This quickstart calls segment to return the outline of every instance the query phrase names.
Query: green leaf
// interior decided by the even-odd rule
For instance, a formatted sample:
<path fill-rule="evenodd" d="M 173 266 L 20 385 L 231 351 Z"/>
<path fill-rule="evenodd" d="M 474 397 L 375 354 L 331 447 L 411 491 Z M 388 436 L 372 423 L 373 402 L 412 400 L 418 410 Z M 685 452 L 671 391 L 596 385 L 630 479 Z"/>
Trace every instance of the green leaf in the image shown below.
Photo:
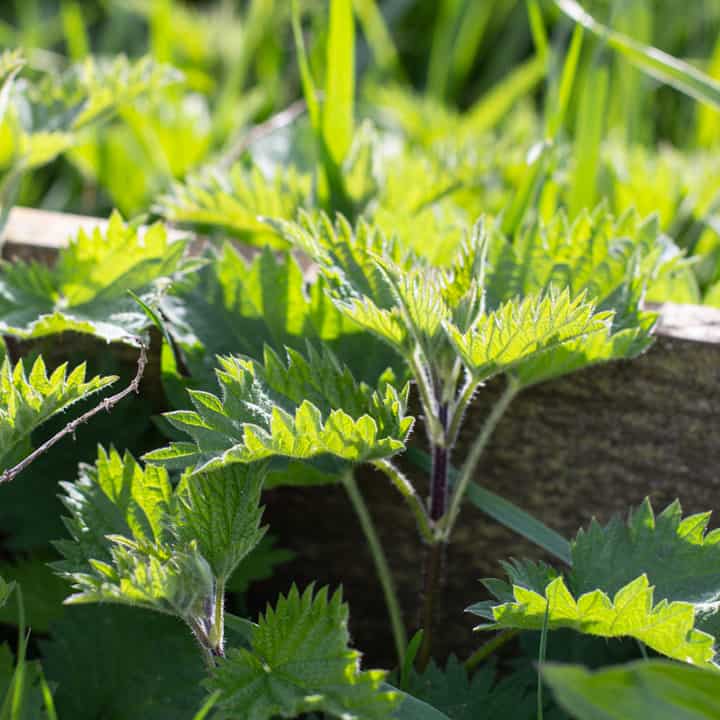
<path fill-rule="evenodd" d="M 454 655 L 449 657 L 444 669 L 432 661 L 422 673 L 412 672 L 408 693 L 424 701 L 454 720 L 493 720 L 497 718 L 507 718 L 535 720 L 536 700 L 531 678 L 515 674 L 498 681 L 493 664 L 487 664 L 471 675 Z"/>
<path fill-rule="evenodd" d="M 354 113 L 355 71 L 355 33 L 352 0 L 330 0 L 329 21 L 327 49 L 325 95 L 322 108 L 322 129 L 325 145 L 336 165 L 341 166 L 350 147 L 353 136 Z"/>
<path fill-rule="evenodd" d="M 258 166 L 248 168 L 238 163 L 227 174 L 211 168 L 173 186 L 170 194 L 161 197 L 154 209 L 168 221 L 205 232 L 210 231 L 238 238 L 244 243 L 260 246 L 284 247 L 286 243 L 262 221 L 261 216 L 292 220 L 300 207 L 309 208 L 313 206 L 310 176 L 298 172 L 294 167 L 280 168 L 269 179 Z"/>
<path fill-rule="evenodd" d="M 668 602 L 679 601 L 690 603 L 695 607 L 698 626 L 716 634 L 720 628 L 717 617 L 720 607 L 720 531 L 706 532 L 711 513 L 699 513 L 683 518 L 680 503 L 674 502 L 656 517 L 647 498 L 642 505 L 630 512 L 626 523 L 616 516 L 604 527 L 593 520 L 587 530 L 581 530 L 572 544 L 572 570 L 570 582 L 575 592 L 586 592 L 596 586 L 612 594 L 640 573 L 646 573 L 655 590 L 655 596 Z"/>
<path fill-rule="evenodd" d="M 642 44 L 623 34 L 606 27 L 594 19 L 574 0 L 554 0 L 562 12 L 600 38 L 647 74 L 662 82 L 666 83 L 697 100 L 720 108 L 720 83 L 689 64 L 654 47 Z"/>
<path fill-rule="evenodd" d="M 51 623 L 63 614 L 62 602 L 66 596 L 67 584 L 55 575 L 45 559 L 39 556 L 31 556 L 27 558 L 18 558 L 12 564 L 7 562 L 0 564 L 0 571 L 5 577 L 10 579 L 9 588 L 16 584 L 22 587 L 24 608 L 28 625 L 34 633 L 47 633 Z M 2 582 L 0 582 L 0 623 L 15 625 L 20 614 L 16 595 L 11 596 L 5 607 L 2 607 Z M 9 585 L 5 583 L 6 591 Z"/>
<path fill-rule="evenodd" d="M 324 712 L 332 717 L 362 720 L 384 720 L 389 717 L 399 702 L 398 694 L 381 688 L 384 675 L 383 671 L 359 671 L 359 654 L 348 647 L 349 635 L 347 629 L 348 608 L 342 601 L 339 590 L 329 599 L 326 587 L 315 594 L 311 585 L 301 595 L 294 586 L 287 597 L 281 595 L 275 608 L 269 607 L 253 632 L 250 649 L 229 650 L 227 659 L 221 662 L 207 684 L 211 691 L 219 690 L 221 694 L 217 704 L 219 718 L 242 718 L 246 720 L 269 720 L 274 717 L 293 718 L 304 712 Z"/>
<path fill-rule="evenodd" d="M 408 387 L 400 392 L 383 382 L 374 390 L 366 384 L 357 382 L 346 367 L 341 366 L 326 348 L 320 354 L 309 345 L 307 358 L 295 351 L 287 349 L 287 366 L 270 348 L 266 349 L 264 365 L 235 357 L 219 358 L 220 368 L 217 373 L 221 389 L 221 397 L 199 391 L 189 391 L 195 411 L 174 411 L 165 416 L 176 428 L 190 435 L 192 442 L 177 442 L 145 455 L 147 460 L 173 467 L 195 466 L 195 473 L 237 462 L 249 463 L 274 457 L 307 460 L 328 456 L 347 463 L 358 463 L 388 457 L 402 450 L 414 420 L 405 415 Z"/>
<path fill-rule="evenodd" d="M 292 255 L 274 253 L 266 248 L 251 261 L 245 260 L 227 243 L 221 253 L 197 273 L 186 276 L 162 300 L 163 315 L 168 319 L 168 326 L 183 353 L 185 362 L 191 376 L 190 385 L 208 391 L 215 387 L 215 359 L 217 355 L 242 354 L 257 360 L 262 360 L 265 344 L 277 350 L 287 347 L 300 351 L 305 349 L 307 341 L 327 343 L 342 363 L 348 365 L 358 379 L 374 384 L 388 367 L 398 365 L 398 358 L 388 347 L 361 329 L 339 311 L 325 292 L 326 282 L 322 276 L 310 283 L 306 282 L 301 268 Z M 170 365 L 165 364 L 165 379 L 183 381 Z M 180 399 L 174 398 L 174 403 L 185 402 L 184 392 Z"/>
<path fill-rule="evenodd" d="M 177 520 L 179 536 L 189 545 L 196 540 L 200 552 L 207 561 L 219 583 L 223 586 L 239 564 L 262 539 L 266 529 L 260 529 L 260 523 L 263 510 L 260 505 L 260 495 L 265 477 L 265 468 L 246 465 L 234 465 L 219 472 L 186 476 L 177 492 L 181 503 L 181 509 Z"/>
<path fill-rule="evenodd" d="M 609 638 L 616 637 L 633 637 L 668 657 L 700 665 L 711 664 L 714 656 L 714 637 L 694 628 L 695 612 L 692 604 L 685 602 L 668 602 L 664 600 L 654 605 L 654 590 L 645 574 L 616 591 L 612 599 L 600 589 L 573 597 L 561 576 L 548 582 L 542 594 L 518 585 L 512 586 L 513 601 L 490 607 L 473 605 L 469 611 L 491 619 L 491 623 L 480 626 L 476 629 L 513 628 L 531 630 L 570 628 L 583 633 Z"/>
<path fill-rule="evenodd" d="M 713 720 L 720 715 L 720 679 L 716 672 L 666 661 L 652 660 L 604 669 L 592 672 L 578 666 L 550 664 L 543 667 L 543 676 L 552 689 L 560 705 L 579 720 L 645 720 L 650 717 L 656 720 Z"/>
<path fill-rule="evenodd" d="M 142 234 L 132 226 L 125 225 L 117 212 L 110 219 L 107 229 L 104 233 L 97 229 L 89 236 L 82 229 L 61 254 L 53 269 L 35 262 L 29 264 L 18 262 L 0 266 L 0 331 L 22 338 L 35 338 L 71 330 L 95 335 L 107 341 L 137 342 L 136 338 L 151 322 L 126 291 L 131 290 L 147 304 L 152 304 L 174 276 L 193 267 L 184 260 L 186 242 L 170 242 L 163 226 L 156 224 Z"/>
<path fill-rule="evenodd" d="M 64 521 L 73 540 L 59 541 L 55 544 L 65 559 L 54 566 L 61 575 L 72 582 L 77 592 L 67 599 L 67 603 L 110 602 L 140 606 L 190 619 L 205 615 L 205 602 L 214 594 L 214 580 L 209 562 L 201 555 L 198 539 L 189 540 L 186 534 L 177 532 L 178 516 L 186 520 L 188 514 L 187 501 L 181 504 L 165 470 L 154 466 L 140 467 L 127 452 L 123 458 L 114 449 L 107 453 L 100 447 L 96 466 L 81 465 L 79 479 L 74 483 L 61 483 L 65 493 L 62 499 L 71 516 Z M 212 525 L 203 539 L 203 546 L 217 546 L 212 535 L 219 525 Z"/>
<path fill-rule="evenodd" d="M 30 435 L 39 426 L 53 416 L 67 409 L 74 403 L 85 398 L 115 382 L 116 377 L 95 377 L 86 381 L 86 368 L 83 363 L 67 374 L 67 364 L 61 365 L 48 375 L 43 359 L 38 356 L 28 376 L 21 359 L 13 368 L 6 357 L 0 368 L 0 470 L 10 467 L 30 451 Z"/>
<path fill-rule="evenodd" d="M 50 683 L 56 687 L 55 698 L 59 717 L 80 720 L 95 720 L 104 717 L 120 720 L 174 720 L 191 717 L 200 705 L 205 694 L 201 686 L 205 671 L 197 645 L 185 626 L 173 618 L 119 606 L 83 606 L 65 608 L 62 618 L 52 626 L 49 638 L 40 641 L 45 671 Z"/>
<path fill-rule="evenodd" d="M 608 335 L 611 314 L 599 312 L 581 296 L 574 298 L 566 291 L 559 294 L 551 290 L 549 294 L 539 297 L 528 297 L 521 301 L 509 301 L 492 313 L 480 317 L 470 330 L 462 334 L 455 326 L 449 326 L 449 334 L 454 346 L 473 377 L 483 381 L 501 372 L 505 372 L 543 352 L 556 350 L 564 345 L 590 337 L 597 333 Z"/>
<path fill-rule="evenodd" d="M 587 72 L 581 95 L 575 131 L 575 141 L 573 153 L 576 162 L 570 184 L 568 204 L 570 216 L 574 218 L 584 209 L 595 206 L 597 199 L 597 185 L 599 172 L 600 154 L 604 131 L 609 80 L 607 67 L 593 67 Z"/>
<path fill-rule="evenodd" d="M 134 104 L 141 96 L 151 95 L 166 86 L 180 81 L 183 77 L 177 70 L 167 65 L 158 64 L 148 56 L 132 61 L 122 55 L 108 60 L 89 57 L 72 67 L 60 77 L 48 77 L 37 86 L 33 100 L 57 111 L 62 107 L 71 120 L 66 129 L 76 131 L 108 118 L 124 106 Z"/>
<path fill-rule="evenodd" d="M 397 694 L 401 701 L 399 706 L 392 717 L 398 720 L 452 720 L 447 715 L 425 702 L 386 683 L 382 686 Z"/>

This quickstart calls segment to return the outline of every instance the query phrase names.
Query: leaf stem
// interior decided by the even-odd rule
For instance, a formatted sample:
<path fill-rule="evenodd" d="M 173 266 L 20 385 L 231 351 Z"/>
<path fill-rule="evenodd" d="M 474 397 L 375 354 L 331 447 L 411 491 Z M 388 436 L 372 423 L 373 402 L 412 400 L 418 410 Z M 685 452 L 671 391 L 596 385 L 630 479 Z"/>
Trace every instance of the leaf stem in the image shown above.
<path fill-rule="evenodd" d="M 224 613 L 225 591 L 225 581 L 216 580 L 214 611 L 209 641 L 211 646 L 210 650 L 212 654 L 218 657 L 224 657 Z"/>
<path fill-rule="evenodd" d="M 188 624 L 199 645 L 204 662 L 208 670 L 211 671 L 216 667 L 215 657 L 210 649 L 209 639 L 201 623 L 197 619 L 191 618 L 185 618 Z"/>
<path fill-rule="evenodd" d="M 373 461 L 373 466 L 383 472 L 390 480 L 406 501 L 414 515 L 422 538 L 426 543 L 433 544 L 436 540 L 437 534 L 422 499 L 406 476 L 394 465 L 387 459 Z"/>
<path fill-rule="evenodd" d="M 394 580 L 383 548 L 368 508 L 363 498 L 351 469 L 343 478 L 343 483 L 359 521 L 365 536 L 383 592 L 389 616 L 399 664 L 402 668 L 407 642 L 407 636 Z"/>
<path fill-rule="evenodd" d="M 451 417 L 448 432 L 448 442 L 452 447 L 456 443 L 465 413 L 477 389 L 480 384 L 473 377 L 469 375 L 461 390 L 456 401 L 452 404 L 450 415 Z"/>
<path fill-rule="evenodd" d="M 490 412 L 462 467 L 450 501 L 450 508 L 441 523 L 442 536 L 448 542 L 458 517 L 462 501 L 479 461 L 491 435 L 510 404 L 519 391 L 520 386 L 517 380 L 509 375 L 507 387 Z"/>
<path fill-rule="evenodd" d="M 438 418 L 439 409 L 437 400 L 433 391 L 430 379 L 422 361 L 422 352 L 418 344 L 415 352 L 408 358 L 419 393 L 425 419 L 425 424 L 431 446 L 445 442 L 444 433 Z"/>
<path fill-rule="evenodd" d="M 16 465 L 4 471 L 0 477 L 0 485 L 12 480 L 38 458 L 46 452 L 64 437 L 75 432 L 80 425 L 86 423 L 102 410 L 109 411 L 127 396 L 134 392 L 139 392 L 140 382 L 143 376 L 147 362 L 147 349 L 144 343 L 140 343 L 140 355 L 137 361 L 137 371 L 130 384 L 121 391 L 100 401 L 95 407 L 70 422 Z"/>
<path fill-rule="evenodd" d="M 471 671 L 475 668 L 497 650 L 506 644 L 519 634 L 519 630 L 515 629 L 508 629 L 498 633 L 491 639 L 483 644 L 464 662 L 464 666 L 467 671 Z"/>

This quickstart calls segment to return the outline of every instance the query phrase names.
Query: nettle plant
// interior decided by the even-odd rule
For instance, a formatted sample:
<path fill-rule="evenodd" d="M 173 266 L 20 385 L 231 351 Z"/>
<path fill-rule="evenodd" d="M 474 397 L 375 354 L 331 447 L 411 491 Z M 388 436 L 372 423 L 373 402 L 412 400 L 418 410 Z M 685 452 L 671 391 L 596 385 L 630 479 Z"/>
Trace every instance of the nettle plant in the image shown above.
<path fill-rule="evenodd" d="M 220 717 L 269 718 L 317 711 L 335 717 L 457 717 L 385 684 L 383 672 L 359 670 L 359 654 L 349 648 L 346 607 L 336 591 L 293 588 L 254 623 L 225 613 L 226 586 L 232 573 L 263 538 L 261 492 L 269 484 L 343 482 L 367 536 L 388 607 L 405 689 L 432 700 L 428 677 L 408 670 L 415 659 L 421 671 L 431 659 L 434 622 L 440 597 L 443 557 L 483 449 L 512 398 L 529 386 L 596 363 L 638 354 L 648 346 L 653 317 L 639 308 L 644 287 L 666 258 L 656 219 L 642 220 L 631 212 L 616 220 L 602 208 L 569 224 L 561 215 L 550 225 L 536 224 L 509 238 L 490 220 L 478 222 L 449 265 L 440 268 L 404 248 L 367 222 L 303 215 L 298 223 L 272 221 L 269 227 L 316 263 L 319 272 L 308 282 L 292 256 L 277 257 L 268 250 L 247 262 L 229 246 L 201 260 L 187 260 L 185 243 L 170 242 L 159 224 L 142 233 L 114 216 L 105 234 L 79 235 L 51 269 L 21 263 L 3 268 L 3 333 L 30 340 L 70 330 L 141 347 L 138 374 L 127 388 L 67 425 L 60 436 L 137 389 L 144 366 L 146 330 L 153 321 L 164 331 L 163 375 L 173 401 L 182 404 L 181 385 L 188 385 L 192 409 L 178 409 L 165 415 L 172 428 L 190 437 L 146 454 L 143 466 L 129 454 L 100 448 L 95 464 L 82 465 L 77 481 L 62 483 L 69 538 L 56 543 L 62 557 L 54 568 L 75 586 L 68 603 L 112 602 L 145 608 L 181 619 L 191 629 L 208 669 L 209 704 Z M 713 638 L 693 628 L 694 607 L 678 599 L 618 624 L 621 600 L 632 590 L 651 597 L 644 566 L 620 588 L 611 582 L 589 588 L 578 581 L 575 556 L 568 584 L 546 566 L 512 565 L 512 591 L 491 583 L 499 600 L 474 610 L 492 618 L 496 627 L 537 629 L 539 607 L 555 607 L 551 598 L 585 592 L 608 611 L 590 632 L 635 637 L 666 655 L 710 662 Z M 386 557 L 353 474 L 365 462 L 383 471 L 407 503 L 427 548 L 420 635 L 409 646 Z M 86 383 L 81 367 L 68 376 L 63 367 L 48 375 L 40 359 L 28 374 L 4 361 L 3 464 L 8 466 L 22 455 L 30 432 L 42 421 L 115 379 L 98 377 Z M 507 387 L 457 471 L 450 465 L 465 413 L 483 384 L 503 374 Z M 407 404 L 416 389 L 432 462 L 428 501 L 396 464 L 415 425 Z M 547 611 L 547 629 L 569 625 L 588 633 L 582 596 L 574 619 Z M 208 352 L 217 352 L 219 395 L 209 393 Z M 672 639 L 653 631 L 667 617 Z M 23 461 L 2 475 L 8 481 L 26 466 Z M 468 686 L 464 708 L 479 691 Z"/>

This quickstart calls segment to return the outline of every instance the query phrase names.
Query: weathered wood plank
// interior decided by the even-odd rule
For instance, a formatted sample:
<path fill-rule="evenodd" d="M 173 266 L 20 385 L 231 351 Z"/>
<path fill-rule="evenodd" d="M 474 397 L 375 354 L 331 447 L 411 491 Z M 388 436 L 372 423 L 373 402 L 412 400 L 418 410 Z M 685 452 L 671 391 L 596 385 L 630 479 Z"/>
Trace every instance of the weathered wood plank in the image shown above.
<path fill-rule="evenodd" d="M 16 207 L 11 210 L 3 235 L 4 241 L 2 248 L 4 256 L 8 258 L 37 259 L 52 259 L 60 249 L 67 246 L 69 240 L 81 230 L 89 233 L 98 228 L 103 232 L 107 226 L 107 220 L 95 217 L 66 213 L 61 213 L 25 207 Z M 175 240 L 188 237 L 189 233 L 169 228 L 169 238 Z"/>

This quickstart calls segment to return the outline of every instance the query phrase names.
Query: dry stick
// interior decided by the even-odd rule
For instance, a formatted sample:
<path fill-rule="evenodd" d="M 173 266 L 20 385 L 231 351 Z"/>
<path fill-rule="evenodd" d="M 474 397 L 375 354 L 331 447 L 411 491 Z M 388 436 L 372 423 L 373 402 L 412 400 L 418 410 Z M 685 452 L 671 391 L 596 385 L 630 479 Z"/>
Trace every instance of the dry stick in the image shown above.
<path fill-rule="evenodd" d="M 116 394 L 104 399 L 93 408 L 69 423 L 15 466 L 3 472 L 0 476 L 0 485 L 12 480 L 38 458 L 46 452 L 64 437 L 75 432 L 78 427 L 88 421 L 102 410 L 110 411 L 113 407 L 133 392 L 138 393 L 140 382 L 144 373 L 147 361 L 147 348 L 144 344 L 140 344 L 140 354 L 137 361 L 137 371 L 135 376 L 128 386 Z"/>
<path fill-rule="evenodd" d="M 296 119 L 305 112 L 307 106 L 304 98 L 296 101 L 264 122 L 255 126 L 233 144 L 217 163 L 218 168 L 226 170 L 235 162 L 242 153 L 258 140 L 280 129 L 289 125 Z"/>

